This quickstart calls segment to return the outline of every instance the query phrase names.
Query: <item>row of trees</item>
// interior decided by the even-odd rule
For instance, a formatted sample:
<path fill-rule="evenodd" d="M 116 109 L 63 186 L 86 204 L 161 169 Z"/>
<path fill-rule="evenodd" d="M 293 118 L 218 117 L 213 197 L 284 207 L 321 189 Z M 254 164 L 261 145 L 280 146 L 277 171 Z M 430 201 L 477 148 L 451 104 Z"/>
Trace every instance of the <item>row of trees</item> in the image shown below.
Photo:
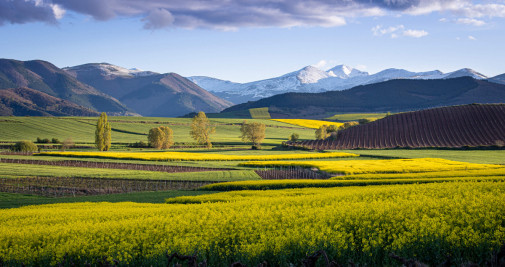
<path fill-rule="evenodd" d="M 342 125 L 338 127 L 336 125 L 332 125 L 328 126 L 329 125 L 323 125 L 318 128 L 315 132 L 315 136 L 317 140 L 323 140 L 331 136 L 337 137 L 336 136 L 336 135 L 339 130 L 343 130 L 354 126 L 359 125 L 359 123 L 355 121 L 349 121 L 351 122 L 346 122 Z"/>
<path fill-rule="evenodd" d="M 215 133 L 215 126 L 212 125 L 204 112 L 200 111 L 193 119 L 191 124 L 190 135 L 198 144 L 204 144 L 208 148 L 212 148 L 211 135 Z M 259 149 L 261 143 L 264 139 L 266 126 L 264 124 L 256 122 L 248 123 L 245 120 L 240 128 L 242 141 L 247 142 L 252 142 L 252 149 Z M 149 130 L 148 137 L 149 145 L 154 148 L 161 149 L 168 149 L 174 144 L 173 137 L 173 130 L 166 126 L 160 126 Z M 111 146 L 111 126 L 107 119 L 107 115 L 104 111 L 100 116 L 97 122 L 95 134 L 95 144 L 99 151 L 108 151 Z"/>

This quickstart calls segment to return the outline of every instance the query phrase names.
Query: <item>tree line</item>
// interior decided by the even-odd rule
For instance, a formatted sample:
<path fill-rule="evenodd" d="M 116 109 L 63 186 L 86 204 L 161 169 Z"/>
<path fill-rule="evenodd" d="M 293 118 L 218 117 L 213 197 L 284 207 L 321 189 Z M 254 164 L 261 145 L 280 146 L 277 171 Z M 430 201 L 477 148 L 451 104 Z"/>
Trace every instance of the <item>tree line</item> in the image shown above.
<path fill-rule="evenodd" d="M 216 127 L 212 125 L 204 112 L 200 111 L 192 120 L 189 135 L 195 140 L 197 144 L 204 145 L 208 148 L 212 148 L 211 135 L 215 133 Z M 249 123 L 244 121 L 240 129 L 242 142 L 252 142 L 252 149 L 261 149 L 261 144 L 265 137 L 265 133 L 266 127 L 264 123 L 254 122 Z M 158 149 L 168 149 L 174 144 L 173 137 L 173 130 L 167 126 L 161 126 L 150 129 L 147 137 L 149 146 Z M 106 113 L 102 112 L 97 122 L 95 133 L 95 145 L 99 151 L 108 151 L 111 146 L 111 127 L 109 122 L 108 122 Z"/>

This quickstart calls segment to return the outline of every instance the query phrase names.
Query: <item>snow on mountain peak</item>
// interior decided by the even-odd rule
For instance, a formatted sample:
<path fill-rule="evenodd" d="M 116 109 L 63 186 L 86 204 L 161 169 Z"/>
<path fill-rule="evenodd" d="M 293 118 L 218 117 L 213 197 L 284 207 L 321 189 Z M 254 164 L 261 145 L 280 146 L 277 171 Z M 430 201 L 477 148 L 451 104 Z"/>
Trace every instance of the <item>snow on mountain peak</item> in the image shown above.
<path fill-rule="evenodd" d="M 300 83 L 305 84 L 316 83 L 320 80 L 322 79 L 331 77 L 328 73 L 316 67 L 312 66 L 308 66 L 298 71 L 296 76 Z"/>
<path fill-rule="evenodd" d="M 488 77 L 472 69 L 468 68 L 462 68 L 464 69 L 457 70 L 453 72 L 449 73 L 446 74 L 448 75 L 444 78 L 454 78 L 466 76 L 469 76 L 476 79 L 487 79 Z"/>
<path fill-rule="evenodd" d="M 107 76 L 133 77 L 146 76 L 155 75 L 159 73 L 148 71 L 144 71 L 136 68 L 128 69 L 118 66 L 107 63 L 91 63 L 67 68 L 65 70 L 73 72 L 77 72 L 96 71 L 96 70 L 100 71 L 102 75 Z"/>
<path fill-rule="evenodd" d="M 326 72 L 332 77 L 335 77 L 343 79 L 346 79 L 361 76 L 368 76 L 368 72 L 363 72 L 361 71 L 346 65 L 338 65 L 331 69 Z"/>

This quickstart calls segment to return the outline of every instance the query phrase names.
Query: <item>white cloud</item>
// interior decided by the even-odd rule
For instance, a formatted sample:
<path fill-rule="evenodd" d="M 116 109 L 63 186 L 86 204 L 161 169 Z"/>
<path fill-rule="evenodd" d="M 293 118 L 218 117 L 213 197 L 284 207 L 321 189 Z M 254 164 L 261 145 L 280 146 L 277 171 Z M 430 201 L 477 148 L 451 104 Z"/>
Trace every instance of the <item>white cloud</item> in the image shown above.
<path fill-rule="evenodd" d="M 144 26 L 145 29 L 158 29 L 167 27 L 172 25 L 174 21 L 174 17 L 172 15 L 168 10 L 162 9 L 157 9 L 152 11 L 142 20 L 146 22 Z"/>
<path fill-rule="evenodd" d="M 483 26 L 487 23 L 481 20 L 474 19 L 468 18 L 461 18 L 456 21 L 456 22 L 460 24 L 463 24 L 477 26 Z"/>
<path fill-rule="evenodd" d="M 477 40 L 475 37 L 470 35 L 469 37 L 468 35 L 468 39 L 473 41 Z"/>
<path fill-rule="evenodd" d="M 320 69 L 324 69 L 328 64 L 329 63 L 325 60 L 321 60 L 315 64 L 311 65 L 313 66 Z"/>
<path fill-rule="evenodd" d="M 419 38 L 428 35 L 428 32 L 424 30 L 418 30 L 406 29 L 404 25 L 390 26 L 392 27 L 385 28 L 381 25 L 377 25 L 371 29 L 373 33 L 374 36 L 382 36 L 390 33 L 390 37 L 394 39 L 399 37 L 401 35 L 409 37 Z"/>
<path fill-rule="evenodd" d="M 408 29 L 410 30 L 405 30 L 403 33 L 404 36 L 412 37 L 417 38 L 423 37 L 428 35 L 428 32 L 427 32 L 423 30 L 412 30 Z"/>
<path fill-rule="evenodd" d="M 387 28 L 385 28 L 381 25 L 378 25 L 374 27 L 373 26 L 372 31 L 374 36 L 381 36 L 387 34 L 392 34 L 400 30 L 402 30 L 405 28 L 404 25 L 391 26 Z"/>
<path fill-rule="evenodd" d="M 445 18 L 440 18 L 439 21 L 442 22 L 447 22 L 447 19 Z"/>
<path fill-rule="evenodd" d="M 99 21 L 104 21 L 122 17 L 139 19 L 145 23 L 144 28 L 153 29 L 168 27 L 221 29 L 230 30 L 246 27 L 278 27 L 282 28 L 300 26 L 333 27 L 346 25 L 346 20 L 363 17 L 416 15 L 429 14 L 435 12 L 454 15 L 467 20 L 460 23 L 482 26 L 483 20 L 470 20 L 481 18 L 505 17 L 505 2 L 501 0 L 340 0 L 336 1 L 320 0 L 160 0 L 18 0 L 0 0 L 0 25 L 6 23 L 30 23 L 40 21 L 56 24 L 57 20 L 63 17 L 66 11 L 87 15 Z M 400 36 L 404 33 L 392 31 L 386 34 Z M 442 17 L 441 22 L 448 20 Z"/>
<path fill-rule="evenodd" d="M 66 12 L 60 5 L 56 4 L 52 4 L 50 5 L 53 11 L 55 19 L 62 19 Z"/>

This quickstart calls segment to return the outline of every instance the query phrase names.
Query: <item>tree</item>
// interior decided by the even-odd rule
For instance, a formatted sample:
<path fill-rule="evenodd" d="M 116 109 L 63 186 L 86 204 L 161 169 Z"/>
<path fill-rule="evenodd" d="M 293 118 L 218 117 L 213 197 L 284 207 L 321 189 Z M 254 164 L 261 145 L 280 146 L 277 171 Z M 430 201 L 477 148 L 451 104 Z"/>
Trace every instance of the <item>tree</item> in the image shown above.
<path fill-rule="evenodd" d="M 326 139 L 329 135 L 327 131 L 328 127 L 327 125 L 322 125 L 315 131 L 315 135 L 317 140 L 322 140 Z"/>
<path fill-rule="evenodd" d="M 265 132 L 266 128 L 265 124 L 257 122 L 247 123 L 245 120 L 242 125 L 240 130 L 241 132 L 241 137 L 242 141 L 246 142 L 248 141 L 253 143 L 252 148 L 256 149 L 260 148 L 261 143 L 265 137 Z"/>
<path fill-rule="evenodd" d="M 38 147 L 33 142 L 29 141 L 18 141 L 20 142 L 16 142 L 11 148 L 12 151 L 19 152 L 36 152 L 38 151 Z"/>
<path fill-rule="evenodd" d="M 289 141 L 296 142 L 299 138 L 299 134 L 295 133 L 292 133 L 289 138 Z"/>
<path fill-rule="evenodd" d="M 159 149 L 166 149 L 170 148 L 173 144 L 173 130 L 166 126 L 161 126 L 159 127 L 150 129 L 148 136 L 148 141 L 150 146 Z"/>
<path fill-rule="evenodd" d="M 355 121 L 348 121 L 350 122 L 346 122 L 338 128 L 340 129 L 338 130 L 341 130 L 349 128 L 354 126 L 359 125 L 359 123 Z"/>
<path fill-rule="evenodd" d="M 97 124 L 95 134 L 95 144 L 99 151 L 107 151 L 110 149 L 111 145 L 111 127 L 107 120 L 107 116 L 105 112 L 102 112 L 97 122 Z"/>
<path fill-rule="evenodd" d="M 212 144 L 210 140 L 210 135 L 214 133 L 215 133 L 215 127 L 212 126 L 204 112 L 200 111 L 193 119 L 192 121 L 190 133 L 191 137 L 196 140 L 198 144 L 206 144 L 207 148 L 212 148 Z"/>

